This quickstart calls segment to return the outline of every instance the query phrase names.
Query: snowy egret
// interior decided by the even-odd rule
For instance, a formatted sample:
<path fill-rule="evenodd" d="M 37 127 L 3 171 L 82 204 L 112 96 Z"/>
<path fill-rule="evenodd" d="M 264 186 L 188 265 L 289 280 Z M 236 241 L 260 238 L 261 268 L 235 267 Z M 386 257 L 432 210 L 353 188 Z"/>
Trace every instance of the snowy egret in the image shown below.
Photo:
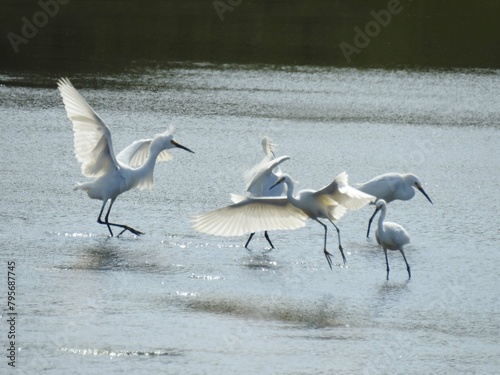
<path fill-rule="evenodd" d="M 404 174 L 394 173 L 388 173 L 376 177 L 365 183 L 357 184 L 357 189 L 361 191 L 374 196 L 378 199 L 383 199 L 387 204 L 395 200 L 401 200 L 405 201 L 411 199 L 415 196 L 415 192 L 414 188 L 418 189 L 427 199 L 431 204 L 433 203 L 422 187 L 422 183 L 418 177 L 413 174 L 408 173 Z M 369 221 L 367 232 L 367 237 L 369 237 L 370 228 L 375 214 L 373 214 Z"/>
<path fill-rule="evenodd" d="M 171 156 L 167 150 L 173 148 L 180 148 L 192 153 L 194 152 L 174 141 L 172 131 L 167 131 L 157 135 L 152 139 L 146 139 L 135 141 L 115 156 L 112 145 L 111 132 L 99 116 L 66 78 L 58 80 L 58 86 L 67 114 L 73 125 L 75 154 L 77 159 L 81 164 L 82 174 L 87 177 L 93 177 L 98 178 L 91 182 L 77 184 L 74 189 L 84 190 L 90 198 L 104 201 L 97 220 L 98 224 L 106 224 L 111 236 L 113 236 L 111 226 L 122 228 L 118 236 L 127 230 L 136 235 L 144 234 L 128 225 L 110 223 L 108 219 L 113 204 L 119 195 L 135 187 L 141 190 L 152 187 L 155 163 L 170 160 Z M 108 201 L 111 201 L 104 220 L 100 219 Z"/>
<path fill-rule="evenodd" d="M 410 267 L 407 261 L 403 247 L 410 242 L 409 234 L 407 232 L 401 225 L 391 222 L 384 222 L 387 210 L 386 200 L 380 199 L 376 203 L 376 208 L 374 216 L 380 211 L 381 211 L 376 232 L 376 239 L 378 244 L 383 247 L 385 255 L 387 270 L 387 280 L 389 280 L 389 265 L 388 261 L 387 250 L 399 250 L 404 258 L 407 268 L 409 279 L 411 279 L 411 274 Z"/>
<path fill-rule="evenodd" d="M 193 217 L 193 226 L 195 230 L 204 233 L 222 236 L 236 236 L 263 230 L 293 230 L 305 226 L 305 222 L 309 217 L 323 226 L 325 230 L 323 251 L 331 269 L 332 267 L 331 254 L 326 250 L 327 236 L 327 226 L 318 219 L 323 218 L 331 222 L 336 229 L 339 237 L 339 248 L 345 265 L 346 260 L 340 240 L 340 231 L 333 221 L 337 221 L 349 210 L 357 210 L 376 199 L 372 196 L 364 193 L 348 185 L 348 174 L 344 172 L 337 176 L 331 184 L 317 191 L 307 189 L 299 191 L 296 195 L 292 195 L 296 182 L 286 174 L 282 175 L 273 186 L 283 183 L 287 185 L 286 197 L 242 197 L 238 203 Z"/>
<path fill-rule="evenodd" d="M 275 159 L 275 149 L 276 145 L 267 137 L 262 138 L 262 147 L 265 155 L 262 161 L 248 171 L 245 175 L 245 179 L 248 183 L 247 188 L 247 195 L 251 197 L 277 197 L 282 195 L 285 185 L 281 185 L 271 190 L 271 186 L 274 185 L 282 174 L 279 164 L 284 161 L 289 159 L 289 157 L 281 158 L 279 162 L 273 163 L 268 163 Z M 263 234 L 273 250 L 274 248 L 267 231 L 266 230 Z M 256 232 L 252 232 L 249 237 L 245 245 L 246 249 L 255 233 Z"/>

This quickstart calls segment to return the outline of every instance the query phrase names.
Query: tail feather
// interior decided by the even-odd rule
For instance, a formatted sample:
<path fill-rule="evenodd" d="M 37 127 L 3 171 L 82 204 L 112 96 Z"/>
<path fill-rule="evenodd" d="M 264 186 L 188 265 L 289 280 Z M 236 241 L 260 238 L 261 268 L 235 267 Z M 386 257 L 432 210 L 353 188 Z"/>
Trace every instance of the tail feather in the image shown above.
<path fill-rule="evenodd" d="M 88 191 L 88 190 L 90 187 L 90 183 L 77 183 L 73 188 L 73 190 L 81 190 Z"/>

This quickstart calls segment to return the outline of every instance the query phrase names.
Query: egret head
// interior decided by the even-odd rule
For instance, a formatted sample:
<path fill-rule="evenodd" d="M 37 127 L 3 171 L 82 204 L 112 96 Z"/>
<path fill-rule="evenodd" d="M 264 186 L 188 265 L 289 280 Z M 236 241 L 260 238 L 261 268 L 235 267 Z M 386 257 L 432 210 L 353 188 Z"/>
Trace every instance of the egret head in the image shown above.
<path fill-rule="evenodd" d="M 191 153 L 193 153 L 195 152 L 186 147 L 181 145 L 172 139 L 170 142 L 173 146 L 174 147 L 180 148 L 187 151 Z"/>
<path fill-rule="evenodd" d="M 384 199 L 380 199 L 376 201 L 376 208 L 377 210 L 381 208 L 387 204 L 385 200 Z"/>
<path fill-rule="evenodd" d="M 163 149 L 181 148 L 182 149 L 187 151 L 191 153 L 195 153 L 193 151 L 186 147 L 176 142 L 173 138 L 173 134 L 172 130 L 168 130 L 168 131 L 156 135 L 153 140 L 153 144 L 157 144 L 158 145 Z"/>
<path fill-rule="evenodd" d="M 297 184 L 297 181 L 293 180 L 288 174 L 283 174 L 276 182 L 276 183 L 269 188 L 269 190 L 273 189 L 276 186 L 282 183 L 286 184 L 287 190 L 290 194 L 292 194 L 294 186 Z M 285 158 L 289 158 L 287 157 L 282 157 Z"/>
<path fill-rule="evenodd" d="M 385 200 L 384 199 L 381 199 L 377 200 L 375 205 L 376 207 L 376 208 L 370 220 L 371 221 L 381 209 L 382 210 L 385 212 L 387 204 Z"/>
<path fill-rule="evenodd" d="M 418 177 L 412 174 L 408 174 L 410 175 L 407 175 L 407 180 L 411 182 L 412 186 L 420 191 L 427 199 L 432 205 L 433 203 L 432 201 L 425 191 L 422 186 L 422 183 Z"/>

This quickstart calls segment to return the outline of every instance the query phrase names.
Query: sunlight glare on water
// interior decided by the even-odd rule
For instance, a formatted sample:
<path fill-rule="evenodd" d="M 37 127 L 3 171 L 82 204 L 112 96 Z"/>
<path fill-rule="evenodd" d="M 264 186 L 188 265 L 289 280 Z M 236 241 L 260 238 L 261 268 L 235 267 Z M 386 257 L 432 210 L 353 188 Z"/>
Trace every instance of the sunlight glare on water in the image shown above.
<path fill-rule="evenodd" d="M 17 266 L 19 323 L 19 368 L 28 374 L 44 368 L 58 374 L 93 369 L 100 373 L 270 373 L 418 374 L 423 373 L 495 373 L 499 366 L 500 295 L 497 288 L 499 228 L 497 192 L 499 188 L 500 75 L 493 71 L 420 72 L 311 68 L 285 68 L 175 64 L 165 69 L 138 69 L 122 75 L 98 77 L 68 77 L 111 129 L 116 152 L 137 139 L 150 137 L 175 125 L 176 139 L 196 154 L 173 149 L 174 160 L 156 166 L 153 191 L 129 191 L 118 198 L 110 217 L 147 233 L 144 237 L 108 238 L 107 228 L 95 223 L 101 203 L 71 189 L 76 182 L 86 181 L 73 154 L 72 132 L 54 81 L 39 77 L 37 86 L 22 85 L 23 76 L 2 76 L 0 85 L 2 201 L 0 234 L 4 264 L 13 259 Z M 406 252 L 413 274 L 409 282 L 401 254 L 390 251 L 391 280 L 385 281 L 385 258 L 374 238 L 365 239 L 367 221 L 373 211 L 371 207 L 347 214 L 339 223 L 348 266 L 343 268 L 334 230 L 329 231 L 328 244 L 335 266 L 331 272 L 322 252 L 323 229 L 313 221 L 300 230 L 269 233 L 277 249 L 270 251 L 262 234 L 257 232 L 248 251 L 243 246 L 247 238 L 212 237 L 192 231 L 189 216 L 230 204 L 229 193 L 244 193 L 243 172 L 262 159 L 261 139 L 265 134 L 278 144 L 277 154 L 292 156 L 281 168 L 300 182 L 299 188 L 321 188 L 346 169 L 352 186 L 385 172 L 412 172 L 419 176 L 435 205 L 431 205 L 419 192 L 412 201 L 390 203 L 387 218 L 404 226 L 412 238 Z"/>

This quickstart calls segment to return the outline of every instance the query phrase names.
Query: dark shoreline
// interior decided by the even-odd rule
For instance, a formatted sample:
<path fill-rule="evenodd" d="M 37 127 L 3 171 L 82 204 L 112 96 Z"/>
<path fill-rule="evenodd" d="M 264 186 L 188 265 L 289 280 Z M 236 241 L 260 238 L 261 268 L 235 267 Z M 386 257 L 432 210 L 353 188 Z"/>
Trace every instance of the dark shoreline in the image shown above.
<path fill-rule="evenodd" d="M 417 69 L 479 68 L 500 69 L 500 24 L 496 19 L 500 11 L 500 2 L 490 0 L 479 2 L 458 0 L 424 1 L 381 1 L 341 0 L 337 1 L 225 0 L 220 2 L 193 0 L 140 1 L 110 0 L 105 1 L 91 0 L 3 0 L 1 12 L 9 17 L 1 24 L 0 71 L 42 71 L 46 72 L 119 71 L 135 66 L 161 64 L 177 61 L 246 64 L 307 65 L 362 68 Z"/>

